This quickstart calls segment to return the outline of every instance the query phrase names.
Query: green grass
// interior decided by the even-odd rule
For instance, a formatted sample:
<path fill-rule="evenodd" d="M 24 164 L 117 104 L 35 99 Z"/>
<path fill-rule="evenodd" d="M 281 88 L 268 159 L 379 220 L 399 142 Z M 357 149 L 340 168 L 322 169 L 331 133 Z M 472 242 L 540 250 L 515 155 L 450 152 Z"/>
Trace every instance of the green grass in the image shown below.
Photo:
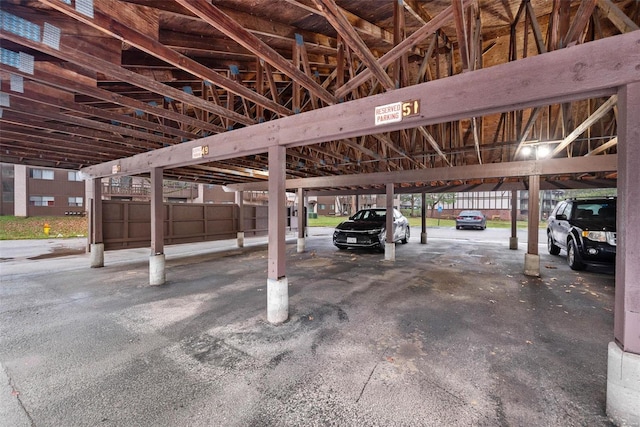
<path fill-rule="evenodd" d="M 309 227 L 334 227 L 336 226 L 341 222 L 349 218 L 345 216 L 318 216 L 318 218 L 309 218 L 308 223 Z M 427 218 L 427 227 L 455 227 L 455 219 L 447 219 Z M 504 220 L 487 220 L 487 228 L 511 228 L 511 222 Z M 421 227 L 421 218 L 417 217 L 409 217 L 409 222 L 412 227 Z M 527 221 L 517 221 L 517 228 L 522 229 L 527 229 Z M 547 227 L 545 222 L 540 222 L 540 228 Z"/>
<path fill-rule="evenodd" d="M 0 240 L 35 239 L 42 239 L 52 237 L 65 238 L 83 236 L 87 236 L 88 225 L 86 217 L 55 217 L 51 216 L 39 217 L 30 217 L 0 216 Z M 45 223 L 50 226 L 49 236 L 45 235 L 44 228 Z"/>
<path fill-rule="evenodd" d="M 65 238 L 83 236 L 87 235 L 88 224 L 86 217 L 28 217 L 0 216 L 0 240 L 35 239 L 42 239 L 52 237 Z M 345 216 L 318 216 L 318 218 L 309 218 L 309 227 L 334 227 L 348 218 Z M 427 218 L 427 227 L 455 227 L 455 220 L 448 219 Z M 511 221 L 498 220 L 487 220 L 487 228 L 511 228 Z M 421 227 L 421 219 L 418 217 L 409 217 L 410 226 Z M 526 221 L 518 221 L 517 228 L 526 229 L 527 225 Z M 49 224 L 50 228 L 49 237 L 44 233 L 44 223 Z M 547 223 L 541 222 L 539 227 L 544 228 Z"/>

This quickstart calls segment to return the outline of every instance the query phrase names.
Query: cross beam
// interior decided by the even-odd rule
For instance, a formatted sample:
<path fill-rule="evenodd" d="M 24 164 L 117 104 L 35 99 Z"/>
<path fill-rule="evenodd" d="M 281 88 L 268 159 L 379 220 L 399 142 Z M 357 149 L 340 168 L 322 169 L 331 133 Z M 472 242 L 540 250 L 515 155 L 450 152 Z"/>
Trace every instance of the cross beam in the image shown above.
<path fill-rule="evenodd" d="M 134 175 L 147 172 L 154 167 L 167 168 L 198 164 L 265 152 L 273 145 L 298 146 L 416 127 L 513 110 L 553 104 L 588 98 L 610 96 L 617 91 L 616 87 L 640 80 L 640 32 L 632 32 L 529 58 L 392 91 L 382 94 L 335 105 L 160 149 L 123 159 L 84 168 L 82 172 L 92 177 L 110 176 L 115 174 Z M 421 106 L 419 114 L 395 123 L 376 126 L 374 120 L 374 107 L 406 100 L 418 100 Z M 201 157 L 192 154 L 204 145 L 208 148 L 207 154 Z M 535 74 L 536 81 L 532 83 L 533 70 L 545 70 Z"/>

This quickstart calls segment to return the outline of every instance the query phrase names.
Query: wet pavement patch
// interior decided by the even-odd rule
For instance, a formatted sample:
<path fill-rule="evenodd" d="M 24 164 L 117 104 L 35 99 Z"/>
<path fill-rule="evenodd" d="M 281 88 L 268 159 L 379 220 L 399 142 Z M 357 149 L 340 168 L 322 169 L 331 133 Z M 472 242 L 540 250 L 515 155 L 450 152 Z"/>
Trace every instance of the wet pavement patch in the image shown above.
<path fill-rule="evenodd" d="M 31 257 L 26 258 L 32 260 L 37 260 L 54 258 L 59 257 L 84 254 L 86 251 L 85 249 L 81 249 L 59 248 L 54 248 L 52 252 L 47 254 L 42 254 L 37 256 Z"/>

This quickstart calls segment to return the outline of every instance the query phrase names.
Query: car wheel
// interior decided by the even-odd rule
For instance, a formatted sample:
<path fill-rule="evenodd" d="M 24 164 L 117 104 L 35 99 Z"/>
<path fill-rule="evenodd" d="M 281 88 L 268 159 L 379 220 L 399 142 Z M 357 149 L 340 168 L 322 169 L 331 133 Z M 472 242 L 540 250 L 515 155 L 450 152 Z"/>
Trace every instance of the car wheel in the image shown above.
<path fill-rule="evenodd" d="M 404 238 L 401 241 L 402 244 L 407 244 L 410 237 L 410 228 L 411 227 L 407 226 L 405 232 Z"/>
<path fill-rule="evenodd" d="M 561 252 L 561 248 L 554 243 L 552 236 L 550 232 L 548 232 L 547 235 L 547 244 L 548 252 L 552 255 L 557 255 Z"/>
<path fill-rule="evenodd" d="M 456 226 L 456 229 L 459 230 L 462 228 L 460 226 Z"/>
<path fill-rule="evenodd" d="M 567 246 L 567 260 L 568 264 L 572 270 L 583 270 L 585 266 L 581 260 L 580 261 L 580 256 L 578 252 L 577 246 L 574 240 L 570 240 Z"/>

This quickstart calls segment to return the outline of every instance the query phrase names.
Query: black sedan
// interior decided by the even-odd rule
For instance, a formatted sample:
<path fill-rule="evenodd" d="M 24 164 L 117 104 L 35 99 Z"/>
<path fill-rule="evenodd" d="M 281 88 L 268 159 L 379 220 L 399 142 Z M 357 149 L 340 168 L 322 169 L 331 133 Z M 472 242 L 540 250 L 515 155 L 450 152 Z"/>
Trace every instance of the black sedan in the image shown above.
<path fill-rule="evenodd" d="M 333 236 L 333 244 L 340 249 L 344 249 L 351 247 L 372 248 L 376 247 L 384 252 L 386 233 L 386 209 L 365 209 L 359 211 L 347 220 L 338 225 L 335 230 Z M 408 220 L 397 209 L 393 209 L 393 236 L 394 243 L 397 242 L 407 243 L 410 236 L 410 228 Z"/>
<path fill-rule="evenodd" d="M 486 229 L 486 217 L 481 211 L 477 210 L 463 210 L 456 218 L 456 229 L 469 228 L 475 228 L 483 230 Z"/>

